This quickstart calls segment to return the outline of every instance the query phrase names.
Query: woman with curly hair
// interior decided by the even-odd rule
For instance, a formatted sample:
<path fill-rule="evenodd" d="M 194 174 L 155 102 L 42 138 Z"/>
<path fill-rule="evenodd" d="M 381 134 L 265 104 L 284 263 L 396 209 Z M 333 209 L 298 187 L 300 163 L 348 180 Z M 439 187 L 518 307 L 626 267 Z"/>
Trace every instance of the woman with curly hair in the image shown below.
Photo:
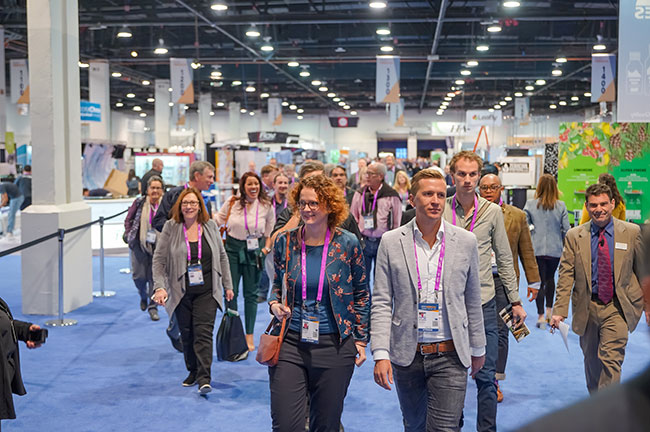
<path fill-rule="evenodd" d="M 275 276 L 270 309 L 278 323 L 286 318 L 288 323 L 277 366 L 269 367 L 272 423 L 274 431 L 289 431 L 304 430 L 306 405 L 309 399 L 309 426 L 311 431 L 338 431 L 345 396 L 355 365 L 360 366 L 366 359 L 365 348 L 369 338 L 369 322 L 370 300 L 363 253 L 358 238 L 338 226 L 348 217 L 348 207 L 342 192 L 329 178 L 319 174 L 303 179 L 290 193 L 291 206 L 305 224 L 281 234 L 277 239 L 274 249 Z M 282 282 L 287 272 L 286 293 L 282 294 Z M 286 298 L 286 305 L 280 302 Z"/>
<path fill-rule="evenodd" d="M 611 189 L 613 197 L 615 201 L 615 207 L 612 213 L 612 216 L 617 219 L 624 221 L 626 220 L 626 208 L 624 200 L 618 189 L 614 176 L 608 173 L 601 173 L 598 178 L 598 183 L 607 185 Z M 591 220 L 590 216 L 586 209 L 586 203 L 583 207 L 579 224 L 581 225 Z"/>

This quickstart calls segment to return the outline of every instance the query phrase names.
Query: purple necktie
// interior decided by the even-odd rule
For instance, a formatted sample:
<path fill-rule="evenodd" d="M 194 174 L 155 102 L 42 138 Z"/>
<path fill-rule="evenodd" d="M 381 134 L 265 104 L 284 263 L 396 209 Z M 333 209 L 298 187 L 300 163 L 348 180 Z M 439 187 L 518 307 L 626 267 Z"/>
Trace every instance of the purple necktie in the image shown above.
<path fill-rule="evenodd" d="M 598 250 L 598 268 L 597 272 L 598 278 L 598 297 L 603 303 L 608 304 L 611 300 L 613 296 L 612 275 L 612 269 L 608 244 L 604 234 L 605 234 L 604 228 L 599 231 Z"/>

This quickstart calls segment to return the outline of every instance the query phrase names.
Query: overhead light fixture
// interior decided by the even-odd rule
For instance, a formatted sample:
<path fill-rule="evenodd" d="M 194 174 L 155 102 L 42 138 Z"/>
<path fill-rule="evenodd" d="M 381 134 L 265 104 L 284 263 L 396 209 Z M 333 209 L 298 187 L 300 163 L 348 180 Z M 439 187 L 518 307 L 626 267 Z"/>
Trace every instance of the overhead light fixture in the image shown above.
<path fill-rule="evenodd" d="M 189 110 L 189 106 L 188 105 L 184 105 L 184 110 Z"/>
<path fill-rule="evenodd" d="M 443 100 L 447 101 L 451 101 L 452 99 L 452 98 L 447 96 L 443 98 L 445 99 Z"/>
<path fill-rule="evenodd" d="M 466 63 L 468 67 L 474 67 L 478 66 L 479 62 L 475 60 L 471 60 Z"/>
<path fill-rule="evenodd" d="M 383 9 L 387 7 L 387 5 L 385 1 L 370 1 L 369 3 L 369 7 L 375 9 Z"/>
<path fill-rule="evenodd" d="M 145 112 L 141 112 L 139 116 L 145 118 L 143 117 L 147 117 L 147 114 Z"/>
<path fill-rule="evenodd" d="M 567 62 L 567 58 L 562 56 L 560 56 L 555 59 L 556 64 L 557 63 L 565 63 Z"/>
<path fill-rule="evenodd" d="M 507 102 L 505 101 L 501 101 L 500 100 L 499 105 L 504 106 L 508 105 L 507 104 Z"/>
<path fill-rule="evenodd" d="M 567 102 L 565 101 L 559 101 L 559 105 L 562 106 L 566 106 L 567 104 Z"/>
<path fill-rule="evenodd" d="M 287 64 L 288 67 L 298 67 L 300 65 L 299 62 L 295 61 L 289 61 Z"/>
<path fill-rule="evenodd" d="M 242 81 L 238 80 L 234 80 L 231 84 L 233 86 L 238 86 L 242 85 Z"/>
<path fill-rule="evenodd" d="M 534 86 L 530 85 L 526 85 L 525 88 L 525 90 L 529 91 L 533 91 L 534 90 Z"/>
<path fill-rule="evenodd" d="M 589 99 L 592 95 L 591 92 L 585 92 L 584 95 L 585 97 L 589 97 Z"/>
<path fill-rule="evenodd" d="M 210 6 L 212 10 L 219 11 L 226 11 L 228 8 L 227 4 L 224 3 L 226 2 L 220 1 L 219 0 L 214 2 L 213 2 L 211 6 Z"/>
<path fill-rule="evenodd" d="M 343 108 L 345 110 L 350 110 L 351 106 L 350 108 L 350 105 L 344 105 Z"/>
<path fill-rule="evenodd" d="M 321 92 L 327 92 L 329 90 L 328 87 L 324 86 L 320 86 L 318 90 Z"/>
<path fill-rule="evenodd" d="M 512 97 L 508 96 L 507 96 L 503 99 L 508 102 L 512 101 Z"/>
<path fill-rule="evenodd" d="M 487 30 L 488 32 L 493 33 L 501 32 L 502 31 L 502 27 L 500 25 L 496 24 L 493 24 L 489 26 L 488 25 Z"/>
<path fill-rule="evenodd" d="M 557 105 L 553 104 L 551 104 L 550 103 L 549 108 L 554 110 L 557 109 Z"/>
<path fill-rule="evenodd" d="M 335 102 L 339 102 L 342 100 L 338 97 L 336 97 L 332 99 L 334 103 Z"/>
<path fill-rule="evenodd" d="M 123 75 L 119 72 L 112 72 L 111 75 L 112 77 L 117 78 L 121 77 Z"/>
<path fill-rule="evenodd" d="M 443 101 L 441 104 L 441 105 L 446 106 L 447 106 L 451 103 L 447 101 Z"/>
<path fill-rule="evenodd" d="M 250 27 L 246 30 L 245 35 L 250 38 L 256 38 L 260 36 L 261 34 L 254 23 L 253 25 L 252 23 L 251 27 Z"/>
<path fill-rule="evenodd" d="M 292 110 L 297 110 L 297 105 L 293 104 L 289 106 L 289 109 Z"/>
<path fill-rule="evenodd" d="M 135 58 L 138 57 L 138 52 L 134 50 L 132 51 L 131 51 L 130 55 Z"/>
<path fill-rule="evenodd" d="M 143 86 L 147 86 L 151 84 L 152 83 L 148 80 L 142 80 L 141 83 Z"/>
<path fill-rule="evenodd" d="M 603 51 L 607 49 L 606 45 L 602 44 L 596 44 L 593 46 L 593 50 L 598 51 Z"/>
<path fill-rule="evenodd" d="M 297 118 L 297 120 L 302 120 L 304 117 L 305 116 L 299 115 L 295 118 Z"/>
<path fill-rule="evenodd" d="M 327 92 L 327 97 L 332 98 L 336 97 L 336 94 L 332 92 L 328 93 Z"/>
<path fill-rule="evenodd" d="M 503 7 L 508 8 L 515 8 L 520 6 L 520 2 L 518 1 L 507 0 L 503 2 Z"/>
<path fill-rule="evenodd" d="M 387 45 L 383 46 L 381 46 L 380 49 L 383 52 L 391 52 L 395 49 L 391 46 Z"/>
<path fill-rule="evenodd" d="M 304 113 L 304 109 L 300 108 L 298 110 L 297 108 L 297 113 Z"/>
<path fill-rule="evenodd" d="M 212 76 L 210 77 L 222 77 L 222 72 L 217 70 L 213 70 L 210 75 Z"/>
<path fill-rule="evenodd" d="M 125 105 L 121 102 L 117 102 L 115 105 L 115 107 L 120 108 L 124 106 Z"/>
<path fill-rule="evenodd" d="M 442 116 L 444 113 L 444 111 L 438 111 L 436 113 L 438 116 Z"/>
<path fill-rule="evenodd" d="M 215 112 L 214 111 L 210 111 L 209 115 L 212 116 L 216 115 L 215 114 Z"/>
<path fill-rule="evenodd" d="M 462 70 L 461 69 L 460 74 L 464 76 L 468 76 L 471 75 L 471 72 L 472 71 L 464 69 L 466 70 Z"/>
<path fill-rule="evenodd" d="M 533 93 L 531 92 L 526 92 L 525 95 L 531 97 L 529 96 L 533 96 Z"/>
<path fill-rule="evenodd" d="M 122 28 L 118 31 L 117 36 L 119 38 L 130 38 L 132 37 L 132 33 L 129 28 L 125 25 L 121 27 Z"/>
<path fill-rule="evenodd" d="M 383 36 L 387 36 L 391 34 L 391 32 L 389 28 L 385 27 L 381 27 L 376 30 L 376 34 Z"/>
<path fill-rule="evenodd" d="M 353 116 L 354 116 L 358 115 L 357 111 L 353 111 L 355 110 L 351 111 L 350 112 L 349 114 Z"/>
<path fill-rule="evenodd" d="M 217 107 L 224 107 L 225 105 L 225 103 L 220 101 L 216 103 Z"/>
<path fill-rule="evenodd" d="M 494 104 L 494 109 L 499 110 L 501 109 L 501 105 L 497 104 L 495 106 Z"/>
<path fill-rule="evenodd" d="M 126 97 L 129 98 L 135 98 L 135 94 L 131 92 L 131 93 L 126 94 Z"/>
<path fill-rule="evenodd" d="M 284 107 L 285 107 L 289 106 L 289 102 L 285 101 L 284 101 L 280 104 Z"/>
<path fill-rule="evenodd" d="M 315 80 L 311 81 L 311 83 L 313 86 L 319 86 L 323 83 L 322 82 L 318 80 Z"/>
<path fill-rule="evenodd" d="M 337 103 L 339 104 L 337 105 L 341 106 L 345 106 L 347 104 L 343 101 L 341 101 Z"/>
<path fill-rule="evenodd" d="M 489 45 L 485 44 L 479 44 L 478 46 L 477 44 L 476 50 L 480 52 L 485 52 L 489 50 Z"/>
<path fill-rule="evenodd" d="M 138 112 L 142 111 L 142 108 L 141 107 L 136 105 L 136 106 L 133 107 L 132 110 Z"/>
<path fill-rule="evenodd" d="M 274 47 L 271 45 L 267 43 L 260 47 L 261 51 L 268 52 L 274 51 Z"/>
<path fill-rule="evenodd" d="M 268 98 L 270 96 L 269 93 L 265 92 L 260 94 L 260 98 L 265 99 L 263 98 Z"/>
<path fill-rule="evenodd" d="M 173 90 L 170 86 L 168 89 L 169 92 L 172 92 Z"/>
<path fill-rule="evenodd" d="M 253 85 L 249 83 L 245 89 L 245 92 L 249 93 L 253 93 L 257 90 L 256 89 Z"/>
<path fill-rule="evenodd" d="M 240 110 L 240 114 L 241 113 L 243 114 L 247 112 L 247 109 L 245 108 L 241 108 Z"/>
<path fill-rule="evenodd" d="M 89 68 L 89 64 L 81 61 L 78 61 L 78 66 L 81 68 Z"/>
<path fill-rule="evenodd" d="M 541 86 L 546 84 L 546 80 L 542 79 L 539 79 L 535 81 L 535 85 Z"/>
<path fill-rule="evenodd" d="M 523 97 L 523 93 L 521 92 L 515 92 L 514 95 L 516 97 Z"/>
<path fill-rule="evenodd" d="M 191 68 L 195 70 L 200 68 L 201 66 L 201 64 L 197 59 L 190 64 Z"/>
<path fill-rule="evenodd" d="M 174 103 L 173 102 L 169 102 L 168 105 L 169 107 L 173 107 L 174 105 Z"/>
<path fill-rule="evenodd" d="M 577 96 L 572 96 L 571 99 L 571 101 L 579 101 L 579 97 Z"/>
<path fill-rule="evenodd" d="M 249 114 L 250 116 L 254 116 L 255 114 L 255 112 L 254 111 L 250 111 Z"/>
<path fill-rule="evenodd" d="M 334 50 L 337 53 L 344 53 L 348 51 L 344 48 L 340 46 L 338 47 Z"/>
<path fill-rule="evenodd" d="M 304 70 L 299 73 L 299 75 L 302 77 L 309 77 L 311 75 L 309 71 L 305 70 Z"/>
<path fill-rule="evenodd" d="M 443 110 L 443 111 L 447 109 L 449 107 L 446 105 L 441 105 L 439 108 L 439 110 Z"/>
<path fill-rule="evenodd" d="M 168 49 L 164 46 L 164 41 L 161 37 L 159 40 L 159 46 L 155 48 L 153 52 L 158 55 L 163 55 L 168 53 Z"/>
<path fill-rule="evenodd" d="M 563 73 L 561 69 L 553 69 L 552 71 L 552 75 L 555 76 L 561 76 Z"/>
<path fill-rule="evenodd" d="M 453 92 L 449 92 L 448 94 L 447 92 L 447 97 L 453 98 L 457 95 Z"/>
<path fill-rule="evenodd" d="M 151 97 L 148 97 L 150 98 L 147 98 L 147 102 L 151 103 L 155 102 L 155 98 Z"/>
<path fill-rule="evenodd" d="M 465 83 L 465 81 L 461 79 L 459 79 L 455 81 L 455 84 L 458 85 L 464 85 Z"/>

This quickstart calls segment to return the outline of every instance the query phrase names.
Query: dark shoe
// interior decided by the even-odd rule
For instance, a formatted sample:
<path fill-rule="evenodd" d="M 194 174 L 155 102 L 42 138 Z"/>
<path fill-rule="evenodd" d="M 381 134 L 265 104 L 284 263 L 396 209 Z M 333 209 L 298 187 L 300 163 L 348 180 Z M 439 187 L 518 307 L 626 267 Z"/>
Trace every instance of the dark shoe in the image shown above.
<path fill-rule="evenodd" d="M 145 311 L 147 308 L 148 304 L 146 300 L 141 300 L 140 303 L 140 307 L 141 311 Z"/>
<path fill-rule="evenodd" d="M 208 383 L 204 383 L 199 386 L 199 392 L 201 395 L 205 395 L 211 392 L 212 390 L 212 388 L 210 384 Z"/>
<path fill-rule="evenodd" d="M 182 383 L 182 384 L 184 387 L 188 387 L 192 386 L 196 384 L 196 372 L 190 372 L 187 377 Z"/>
<path fill-rule="evenodd" d="M 159 317 L 157 309 L 153 308 L 148 310 L 149 314 L 152 321 L 159 321 L 160 318 Z"/>

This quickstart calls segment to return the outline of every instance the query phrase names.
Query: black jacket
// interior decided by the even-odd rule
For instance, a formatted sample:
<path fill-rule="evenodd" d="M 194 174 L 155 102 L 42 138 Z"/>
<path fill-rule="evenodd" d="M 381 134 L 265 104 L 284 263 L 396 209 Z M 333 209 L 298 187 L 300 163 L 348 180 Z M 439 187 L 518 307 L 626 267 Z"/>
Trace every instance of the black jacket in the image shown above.
<path fill-rule="evenodd" d="M 0 297 L 0 314 L 7 318 L 12 322 L 15 333 L 15 340 L 11 334 L 0 334 L 0 352 L 0 419 L 16 419 L 13 401 L 12 393 L 19 395 L 27 394 L 21 377 L 18 341 L 27 341 L 29 334 L 29 328 L 32 323 L 14 320 L 7 304 Z M 10 357 L 14 365 L 14 370 L 13 377 L 8 377 L 10 371 L 8 353 L 14 351 Z M 0 333 L 6 329 L 0 328 Z"/>
<path fill-rule="evenodd" d="M 150 170 L 144 174 L 141 180 L 141 191 L 140 191 L 142 196 L 145 196 L 147 192 L 147 184 L 149 180 L 152 176 L 158 176 L 162 178 L 162 173 L 153 169 Z"/>

